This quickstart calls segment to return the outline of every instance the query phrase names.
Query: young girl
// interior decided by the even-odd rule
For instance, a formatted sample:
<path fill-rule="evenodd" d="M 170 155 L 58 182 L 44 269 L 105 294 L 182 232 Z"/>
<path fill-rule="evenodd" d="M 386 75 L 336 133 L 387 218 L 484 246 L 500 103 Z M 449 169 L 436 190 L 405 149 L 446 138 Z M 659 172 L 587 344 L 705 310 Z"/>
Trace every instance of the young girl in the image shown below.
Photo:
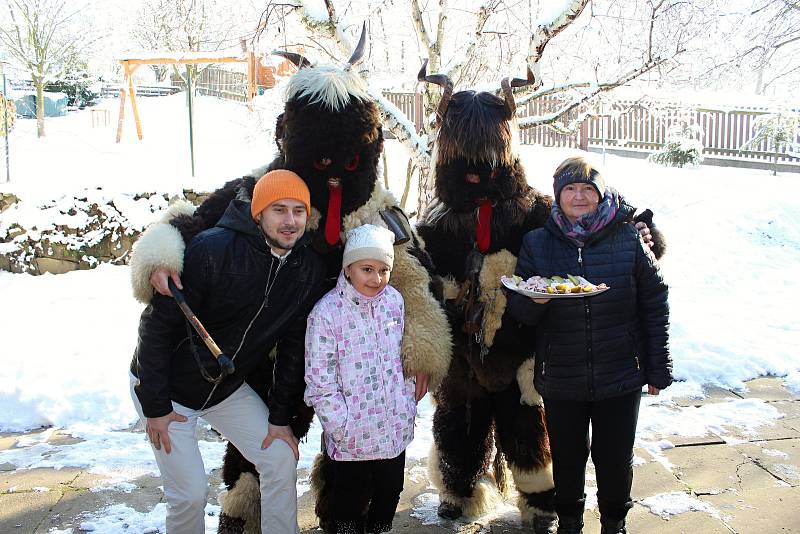
<path fill-rule="evenodd" d="M 398 291 L 388 285 L 394 257 L 393 248 L 394 235 L 387 229 L 365 224 L 349 232 L 344 250 L 343 267 L 336 286 L 318 302 L 309 316 L 306 335 L 305 402 L 314 408 L 323 426 L 325 451 L 334 464 L 333 482 L 334 516 L 337 533 L 389 532 L 403 486 L 405 450 L 412 439 L 416 412 L 415 379 L 404 377 L 400 350 L 404 324 L 404 302 Z"/>

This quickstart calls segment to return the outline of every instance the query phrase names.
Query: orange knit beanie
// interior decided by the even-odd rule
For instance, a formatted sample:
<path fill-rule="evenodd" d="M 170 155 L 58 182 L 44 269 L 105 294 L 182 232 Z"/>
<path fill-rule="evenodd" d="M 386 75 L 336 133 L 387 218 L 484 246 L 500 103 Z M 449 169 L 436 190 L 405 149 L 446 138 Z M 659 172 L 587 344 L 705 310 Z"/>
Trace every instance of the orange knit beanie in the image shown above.
<path fill-rule="evenodd" d="M 291 171 L 281 169 L 271 171 L 260 178 L 254 188 L 251 205 L 251 213 L 253 218 L 257 220 L 258 215 L 267 207 L 275 201 L 283 199 L 292 199 L 304 203 L 309 216 L 310 214 L 310 192 L 304 181 L 295 173 Z"/>

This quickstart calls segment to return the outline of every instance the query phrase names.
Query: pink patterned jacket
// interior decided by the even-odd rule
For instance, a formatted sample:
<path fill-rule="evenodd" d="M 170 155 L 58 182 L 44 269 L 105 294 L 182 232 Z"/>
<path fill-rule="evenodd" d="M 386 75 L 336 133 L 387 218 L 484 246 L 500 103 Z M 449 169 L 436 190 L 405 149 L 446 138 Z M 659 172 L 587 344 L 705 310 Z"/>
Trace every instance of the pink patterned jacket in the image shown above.
<path fill-rule="evenodd" d="M 390 286 L 374 297 L 361 296 L 340 273 L 337 285 L 318 302 L 309 316 L 305 341 L 305 380 L 307 385 L 304 397 L 306 404 L 313 407 L 323 426 L 327 453 L 333 460 L 350 461 L 394 458 L 404 451 L 413 438 L 416 409 L 414 378 L 404 378 L 400 349 L 404 326 L 404 302 L 399 292 Z"/>

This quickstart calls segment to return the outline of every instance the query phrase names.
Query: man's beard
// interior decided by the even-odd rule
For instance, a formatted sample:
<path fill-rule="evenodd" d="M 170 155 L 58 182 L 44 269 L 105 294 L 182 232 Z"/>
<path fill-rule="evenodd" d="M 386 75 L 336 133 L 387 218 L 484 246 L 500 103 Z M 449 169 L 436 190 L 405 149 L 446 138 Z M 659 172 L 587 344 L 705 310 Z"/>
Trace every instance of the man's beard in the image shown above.
<path fill-rule="evenodd" d="M 302 235 L 299 228 L 287 228 L 285 227 L 278 229 L 278 233 L 279 232 L 287 230 L 291 230 L 295 232 L 294 240 L 289 243 L 285 244 L 281 242 L 275 238 L 271 237 L 267 232 L 262 229 L 262 232 L 267 243 L 269 247 L 274 249 L 291 250 L 297 243 Z"/>

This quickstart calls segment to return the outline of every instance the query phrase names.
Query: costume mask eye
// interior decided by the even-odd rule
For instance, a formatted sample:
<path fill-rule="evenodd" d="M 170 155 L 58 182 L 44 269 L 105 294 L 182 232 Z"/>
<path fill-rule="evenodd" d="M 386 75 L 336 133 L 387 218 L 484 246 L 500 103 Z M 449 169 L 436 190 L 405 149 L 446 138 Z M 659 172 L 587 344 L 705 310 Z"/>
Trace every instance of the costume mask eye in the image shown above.
<path fill-rule="evenodd" d="M 322 171 L 324 170 L 331 164 L 332 160 L 329 158 L 323 157 L 318 160 L 314 161 L 313 165 L 316 170 Z"/>
<path fill-rule="evenodd" d="M 360 160 L 360 154 L 357 154 L 345 164 L 344 167 L 348 172 L 352 172 L 356 170 L 358 168 Z"/>

